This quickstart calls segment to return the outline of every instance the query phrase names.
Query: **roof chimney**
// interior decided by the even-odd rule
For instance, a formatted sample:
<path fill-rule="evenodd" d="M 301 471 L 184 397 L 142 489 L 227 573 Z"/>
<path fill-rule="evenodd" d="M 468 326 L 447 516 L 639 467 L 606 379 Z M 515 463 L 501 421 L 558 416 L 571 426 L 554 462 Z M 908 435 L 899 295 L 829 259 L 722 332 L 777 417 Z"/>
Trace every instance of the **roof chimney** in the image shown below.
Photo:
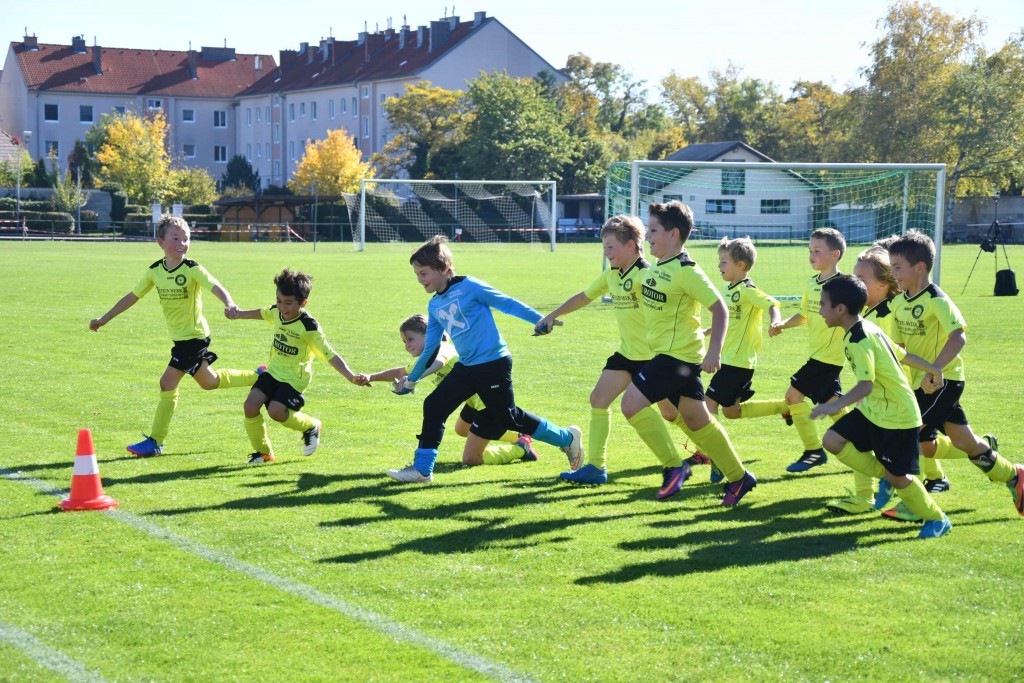
<path fill-rule="evenodd" d="M 300 42 L 300 44 L 298 52 L 298 56 L 302 56 L 308 51 L 309 43 L 307 42 Z"/>
<path fill-rule="evenodd" d="M 262 71 L 262 55 L 254 55 L 254 71 Z"/>
<path fill-rule="evenodd" d="M 72 39 L 72 52 L 75 54 L 84 54 L 87 52 L 86 47 L 84 36 L 74 36 Z"/>
<path fill-rule="evenodd" d="M 442 48 L 449 40 L 451 36 L 451 25 L 447 19 L 437 21 L 432 21 L 430 25 L 429 43 L 428 52 L 432 53 Z"/>
<path fill-rule="evenodd" d="M 190 77 L 194 80 L 198 79 L 197 66 L 197 52 L 190 48 L 187 54 L 187 69 Z"/>
<path fill-rule="evenodd" d="M 410 29 L 408 25 L 403 25 L 400 30 L 398 34 L 399 42 L 399 50 L 404 49 L 409 37 Z"/>
<path fill-rule="evenodd" d="M 473 27 L 475 27 L 481 24 L 486 18 L 486 12 L 482 11 L 478 11 L 474 13 Z"/>
<path fill-rule="evenodd" d="M 367 31 L 363 31 L 358 33 L 357 41 L 357 45 L 362 45 L 366 42 L 368 33 Z"/>
<path fill-rule="evenodd" d="M 96 75 L 103 75 L 102 64 L 102 60 L 101 47 L 96 44 L 95 37 L 94 39 L 94 44 L 92 47 L 92 62 Z"/>
<path fill-rule="evenodd" d="M 38 51 L 38 41 L 36 36 L 29 36 L 25 35 L 23 39 L 23 45 L 27 50 L 34 51 Z"/>
<path fill-rule="evenodd" d="M 417 38 L 416 47 L 418 48 L 422 47 L 426 37 L 427 29 L 426 25 L 419 25 L 417 31 Z"/>
<path fill-rule="evenodd" d="M 453 14 L 452 16 L 447 18 L 449 25 L 452 30 L 456 29 L 459 22 L 459 17 Z"/>

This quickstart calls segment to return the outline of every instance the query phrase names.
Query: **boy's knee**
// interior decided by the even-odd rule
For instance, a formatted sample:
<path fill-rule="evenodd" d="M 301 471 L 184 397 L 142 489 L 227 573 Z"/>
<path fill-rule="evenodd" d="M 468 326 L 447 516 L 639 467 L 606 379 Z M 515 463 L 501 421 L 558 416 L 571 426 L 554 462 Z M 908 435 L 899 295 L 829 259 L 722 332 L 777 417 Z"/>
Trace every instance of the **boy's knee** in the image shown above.
<path fill-rule="evenodd" d="M 272 405 L 267 408 L 268 415 L 274 420 L 278 422 L 283 422 L 287 420 L 289 416 L 289 412 L 287 408 L 282 405 Z"/>
<path fill-rule="evenodd" d="M 457 435 L 464 438 L 468 437 L 470 430 L 471 425 L 467 423 L 460 419 L 456 423 L 454 428 Z"/>
<path fill-rule="evenodd" d="M 792 405 L 802 402 L 805 398 L 803 394 L 791 386 L 786 392 L 784 398 L 787 404 Z"/>
<path fill-rule="evenodd" d="M 737 419 L 741 418 L 741 410 L 738 404 L 726 408 L 722 408 L 722 413 L 726 418 L 733 419 Z"/>

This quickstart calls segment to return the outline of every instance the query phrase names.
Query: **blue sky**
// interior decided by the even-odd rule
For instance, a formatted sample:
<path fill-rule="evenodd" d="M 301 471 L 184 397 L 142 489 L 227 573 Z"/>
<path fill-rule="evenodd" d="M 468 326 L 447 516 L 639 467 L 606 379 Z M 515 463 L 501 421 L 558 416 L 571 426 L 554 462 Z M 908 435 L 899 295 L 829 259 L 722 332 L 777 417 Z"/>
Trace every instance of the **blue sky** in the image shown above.
<path fill-rule="evenodd" d="M 148 11 L 135 0 L 97 0 L 87 3 L 62 0 L 4 2 L 4 41 L 19 41 L 25 27 L 42 42 L 69 43 L 72 35 L 83 34 L 91 46 L 94 36 L 102 46 L 172 49 L 227 44 L 242 52 L 276 53 L 332 34 L 339 39 L 353 39 L 367 22 L 370 30 L 386 27 L 389 17 L 397 28 L 405 16 L 410 25 L 427 24 L 453 9 L 464 21 L 480 10 L 498 19 L 556 67 L 563 66 L 568 55 L 579 51 L 596 60 L 621 64 L 636 76 L 648 80 L 654 97 L 657 83 L 672 70 L 684 76 L 705 76 L 710 69 L 723 68 L 732 60 L 747 75 L 772 81 L 786 93 L 796 79 L 823 80 L 841 89 L 860 81 L 858 69 L 868 64 L 867 44 L 879 37 L 876 24 L 891 3 L 884 0 L 735 0 L 714 2 L 687 0 L 636 0 L 606 4 L 580 0 L 477 0 L 473 4 L 413 2 L 409 0 L 377 0 L 361 3 L 322 0 L 219 2 L 188 0 L 160 3 Z M 935 0 L 931 3 L 958 17 L 976 13 L 988 22 L 987 44 L 994 48 L 1024 28 L 1024 0 Z"/>

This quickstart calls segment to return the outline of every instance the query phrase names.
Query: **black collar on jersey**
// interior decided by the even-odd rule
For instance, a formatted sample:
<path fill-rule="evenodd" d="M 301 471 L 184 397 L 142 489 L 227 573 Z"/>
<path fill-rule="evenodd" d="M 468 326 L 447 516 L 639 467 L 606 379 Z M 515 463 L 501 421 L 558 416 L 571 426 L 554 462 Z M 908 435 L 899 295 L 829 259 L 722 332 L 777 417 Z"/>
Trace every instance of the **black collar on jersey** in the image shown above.
<path fill-rule="evenodd" d="M 925 294 L 928 293 L 934 298 L 946 298 L 945 294 L 933 283 L 929 283 L 929 285 L 923 289 L 917 294 L 912 297 L 909 295 L 909 291 L 905 291 L 904 294 L 906 301 L 911 302 Z"/>
<path fill-rule="evenodd" d="M 869 309 L 864 313 L 864 317 L 873 312 L 875 312 L 877 318 L 884 318 L 891 313 L 891 307 L 889 305 L 893 298 L 885 299 Z"/>
<path fill-rule="evenodd" d="M 626 270 L 619 270 L 619 278 L 624 279 L 632 270 L 640 268 L 647 268 L 650 264 L 643 259 L 642 257 L 638 257 Z"/>
<path fill-rule="evenodd" d="M 864 320 L 860 317 L 846 332 L 846 336 L 849 336 L 851 343 L 856 343 L 866 338 L 866 333 L 863 324 Z"/>
<path fill-rule="evenodd" d="M 168 272 L 173 272 L 183 265 L 190 267 L 194 267 L 198 265 L 196 261 L 184 257 L 179 264 L 172 269 L 167 269 L 164 258 L 162 258 L 150 265 L 150 270 L 162 266 Z"/>
<path fill-rule="evenodd" d="M 450 288 L 452 286 L 464 280 L 466 276 L 454 276 L 449 278 L 445 285 L 444 289 L 439 291 L 435 292 L 435 296 L 439 296 L 445 294 Z"/>
<path fill-rule="evenodd" d="M 815 280 L 817 284 L 823 284 L 838 276 L 843 274 L 838 270 L 835 274 L 829 277 L 824 280 L 819 280 L 820 274 L 815 276 Z"/>
<path fill-rule="evenodd" d="M 681 266 L 693 266 L 697 264 L 690 258 L 686 249 L 684 248 L 679 254 L 659 262 L 656 264 L 659 266 L 666 264 L 674 260 L 678 260 Z"/>
<path fill-rule="evenodd" d="M 747 277 L 735 283 L 730 283 L 728 286 L 728 290 L 731 290 L 736 287 L 743 285 L 750 287 L 756 287 L 752 281 L 749 277 Z"/>

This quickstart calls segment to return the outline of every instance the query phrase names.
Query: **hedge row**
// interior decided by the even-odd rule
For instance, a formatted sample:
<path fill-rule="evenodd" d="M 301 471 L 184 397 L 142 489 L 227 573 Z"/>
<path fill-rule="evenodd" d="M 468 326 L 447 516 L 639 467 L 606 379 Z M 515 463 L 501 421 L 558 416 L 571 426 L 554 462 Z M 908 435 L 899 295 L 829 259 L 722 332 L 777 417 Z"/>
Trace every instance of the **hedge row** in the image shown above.
<path fill-rule="evenodd" d="M 74 217 L 70 214 L 63 212 L 24 211 L 20 212 L 25 221 L 27 228 L 31 230 L 37 230 L 72 233 L 74 227 Z M 0 211 L 0 219 L 7 220 L 15 220 L 17 216 L 17 211 Z M 83 212 L 83 224 L 85 220 L 85 214 L 91 214 L 95 217 L 95 212 Z"/>
<path fill-rule="evenodd" d="M 30 200 L 23 197 L 21 201 L 21 207 L 23 211 L 49 211 L 53 204 L 48 200 Z M 17 211 L 17 197 L 0 197 L 0 211 Z"/>

